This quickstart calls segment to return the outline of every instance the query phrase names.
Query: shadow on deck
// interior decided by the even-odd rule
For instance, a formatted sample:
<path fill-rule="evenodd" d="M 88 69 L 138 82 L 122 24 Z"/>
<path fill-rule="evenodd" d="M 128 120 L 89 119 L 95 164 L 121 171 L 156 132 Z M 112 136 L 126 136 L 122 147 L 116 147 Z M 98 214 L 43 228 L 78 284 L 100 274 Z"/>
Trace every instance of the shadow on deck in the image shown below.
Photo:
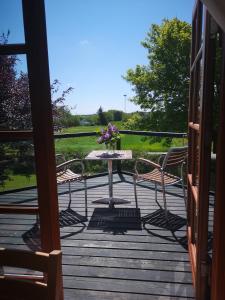
<path fill-rule="evenodd" d="M 105 205 L 93 204 L 92 201 L 102 197 L 108 197 L 107 177 L 97 177 L 88 180 L 88 221 L 85 217 L 84 192 L 79 183 L 73 183 L 73 198 L 71 209 L 67 209 L 68 201 L 68 193 L 67 186 L 59 186 L 59 196 L 61 241 L 63 253 L 63 268 L 65 299 L 119 299 L 138 300 L 194 299 L 193 287 L 186 242 L 186 215 L 181 189 L 177 187 L 167 188 L 167 200 L 169 212 L 169 223 L 166 223 L 163 209 L 158 206 L 154 199 L 154 188 L 149 184 L 139 184 L 137 188 L 138 196 L 138 210 L 135 206 L 132 178 L 126 175 L 122 176 L 114 175 L 114 196 L 129 200 L 130 204 L 119 205 L 114 209 L 109 208 Z M 0 246 L 36 250 L 40 247 L 40 235 L 38 226 L 34 216 L 0 215 Z M 36 204 L 36 190 L 27 190 L 22 192 L 0 195 L 0 202 Z M 159 202 L 162 206 L 162 196 L 158 192 Z"/>

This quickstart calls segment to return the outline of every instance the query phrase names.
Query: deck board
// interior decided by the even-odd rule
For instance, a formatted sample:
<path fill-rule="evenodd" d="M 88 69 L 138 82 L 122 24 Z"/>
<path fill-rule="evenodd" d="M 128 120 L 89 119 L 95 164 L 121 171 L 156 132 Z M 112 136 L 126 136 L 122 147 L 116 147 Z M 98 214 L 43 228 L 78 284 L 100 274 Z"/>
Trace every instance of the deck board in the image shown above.
<path fill-rule="evenodd" d="M 111 223 L 116 227 L 106 229 L 98 228 L 89 228 L 90 221 L 96 208 L 105 208 L 106 205 L 93 204 L 92 201 L 102 197 L 108 197 L 107 176 L 88 179 L 88 221 L 75 224 L 75 219 L 71 217 L 69 226 L 63 221 L 61 225 L 61 240 L 63 255 L 63 268 L 65 300 L 76 299 L 98 299 L 139 300 L 194 299 L 194 294 L 188 253 L 186 249 L 186 227 L 182 222 L 186 217 L 181 188 L 171 186 L 167 191 L 167 201 L 169 210 L 177 219 L 178 225 L 173 234 L 163 224 L 163 215 L 154 217 L 155 212 L 160 209 L 154 199 L 155 195 L 153 187 L 148 184 L 141 184 L 137 186 L 139 208 L 142 217 L 149 215 L 151 220 L 139 229 L 129 229 L 121 217 L 117 223 Z M 38 234 L 35 217 L 26 215 L 0 215 L 0 246 L 6 247 L 35 250 L 39 243 Z M 114 196 L 123 198 L 130 201 L 130 204 L 116 206 L 129 209 L 135 208 L 132 180 L 130 176 L 124 175 L 125 182 L 118 175 L 114 175 Z M 0 203 L 31 205 L 36 205 L 36 192 L 35 189 L 0 195 Z M 72 188 L 72 210 L 82 217 L 85 211 L 84 204 L 84 191 L 81 183 L 73 183 Z M 59 206 L 60 210 L 66 211 L 68 200 L 68 185 L 62 185 L 58 187 L 59 197 Z M 159 188 L 158 195 L 159 201 L 162 206 L 162 195 Z M 130 223 L 135 223 L 136 219 L 131 219 Z"/>

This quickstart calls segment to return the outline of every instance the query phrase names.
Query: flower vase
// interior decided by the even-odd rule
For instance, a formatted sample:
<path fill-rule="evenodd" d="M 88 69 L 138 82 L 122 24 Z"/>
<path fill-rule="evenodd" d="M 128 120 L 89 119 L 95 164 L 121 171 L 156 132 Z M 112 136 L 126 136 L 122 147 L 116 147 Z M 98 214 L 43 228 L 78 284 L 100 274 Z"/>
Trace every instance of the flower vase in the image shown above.
<path fill-rule="evenodd" d="M 109 155 L 113 155 L 115 152 L 116 148 L 116 144 L 106 144 L 106 147 L 108 151 L 107 151 Z"/>

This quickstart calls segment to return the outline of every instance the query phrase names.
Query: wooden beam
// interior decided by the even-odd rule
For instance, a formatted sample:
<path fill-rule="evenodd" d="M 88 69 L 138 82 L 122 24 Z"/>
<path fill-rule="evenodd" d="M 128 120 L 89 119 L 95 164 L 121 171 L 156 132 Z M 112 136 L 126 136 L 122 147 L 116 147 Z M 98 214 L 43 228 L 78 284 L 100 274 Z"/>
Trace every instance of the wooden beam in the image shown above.
<path fill-rule="evenodd" d="M 192 243 L 191 242 L 193 233 L 192 232 L 193 227 L 192 229 L 189 225 L 187 230 L 188 240 L 188 245 L 190 261 L 192 262 L 191 266 L 192 270 L 192 274 L 193 284 L 195 288 L 196 278 L 196 271 L 195 273 L 196 267 L 196 246 Z"/>
<path fill-rule="evenodd" d="M 26 206 L 20 206 L 4 205 L 0 205 L 0 214 L 28 214 L 33 214 L 37 215 L 39 211 L 39 209 L 38 207 Z"/>
<path fill-rule="evenodd" d="M 27 46 L 24 44 L 2 44 L 4 45 L 0 45 L 0 55 L 11 55 L 26 54 L 27 52 Z"/>
<path fill-rule="evenodd" d="M 3 140 L 4 142 L 9 141 L 15 141 L 28 140 L 32 140 L 33 136 L 33 132 L 31 131 L 0 131 L 0 139 L 1 143 Z"/>

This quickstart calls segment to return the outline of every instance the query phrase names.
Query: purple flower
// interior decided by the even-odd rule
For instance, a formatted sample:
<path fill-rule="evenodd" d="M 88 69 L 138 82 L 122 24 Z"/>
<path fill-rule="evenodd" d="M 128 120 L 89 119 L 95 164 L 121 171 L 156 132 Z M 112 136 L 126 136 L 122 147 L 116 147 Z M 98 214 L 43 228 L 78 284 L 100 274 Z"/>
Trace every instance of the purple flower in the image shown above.
<path fill-rule="evenodd" d="M 106 129 L 101 129 L 99 133 L 100 136 L 97 141 L 99 144 L 103 143 L 107 144 L 111 143 L 115 144 L 118 139 L 119 141 L 120 137 L 118 128 L 114 125 L 110 123 L 109 123 Z"/>
<path fill-rule="evenodd" d="M 119 131 L 118 128 L 114 125 L 112 127 L 112 131 L 116 133 L 120 132 Z"/>
<path fill-rule="evenodd" d="M 105 141 L 106 140 L 109 140 L 111 138 L 111 134 L 108 132 L 106 132 L 103 137 Z"/>
<path fill-rule="evenodd" d="M 113 132 L 118 133 L 118 130 L 116 126 L 111 124 L 110 122 L 108 125 L 108 130 L 109 132 Z"/>

